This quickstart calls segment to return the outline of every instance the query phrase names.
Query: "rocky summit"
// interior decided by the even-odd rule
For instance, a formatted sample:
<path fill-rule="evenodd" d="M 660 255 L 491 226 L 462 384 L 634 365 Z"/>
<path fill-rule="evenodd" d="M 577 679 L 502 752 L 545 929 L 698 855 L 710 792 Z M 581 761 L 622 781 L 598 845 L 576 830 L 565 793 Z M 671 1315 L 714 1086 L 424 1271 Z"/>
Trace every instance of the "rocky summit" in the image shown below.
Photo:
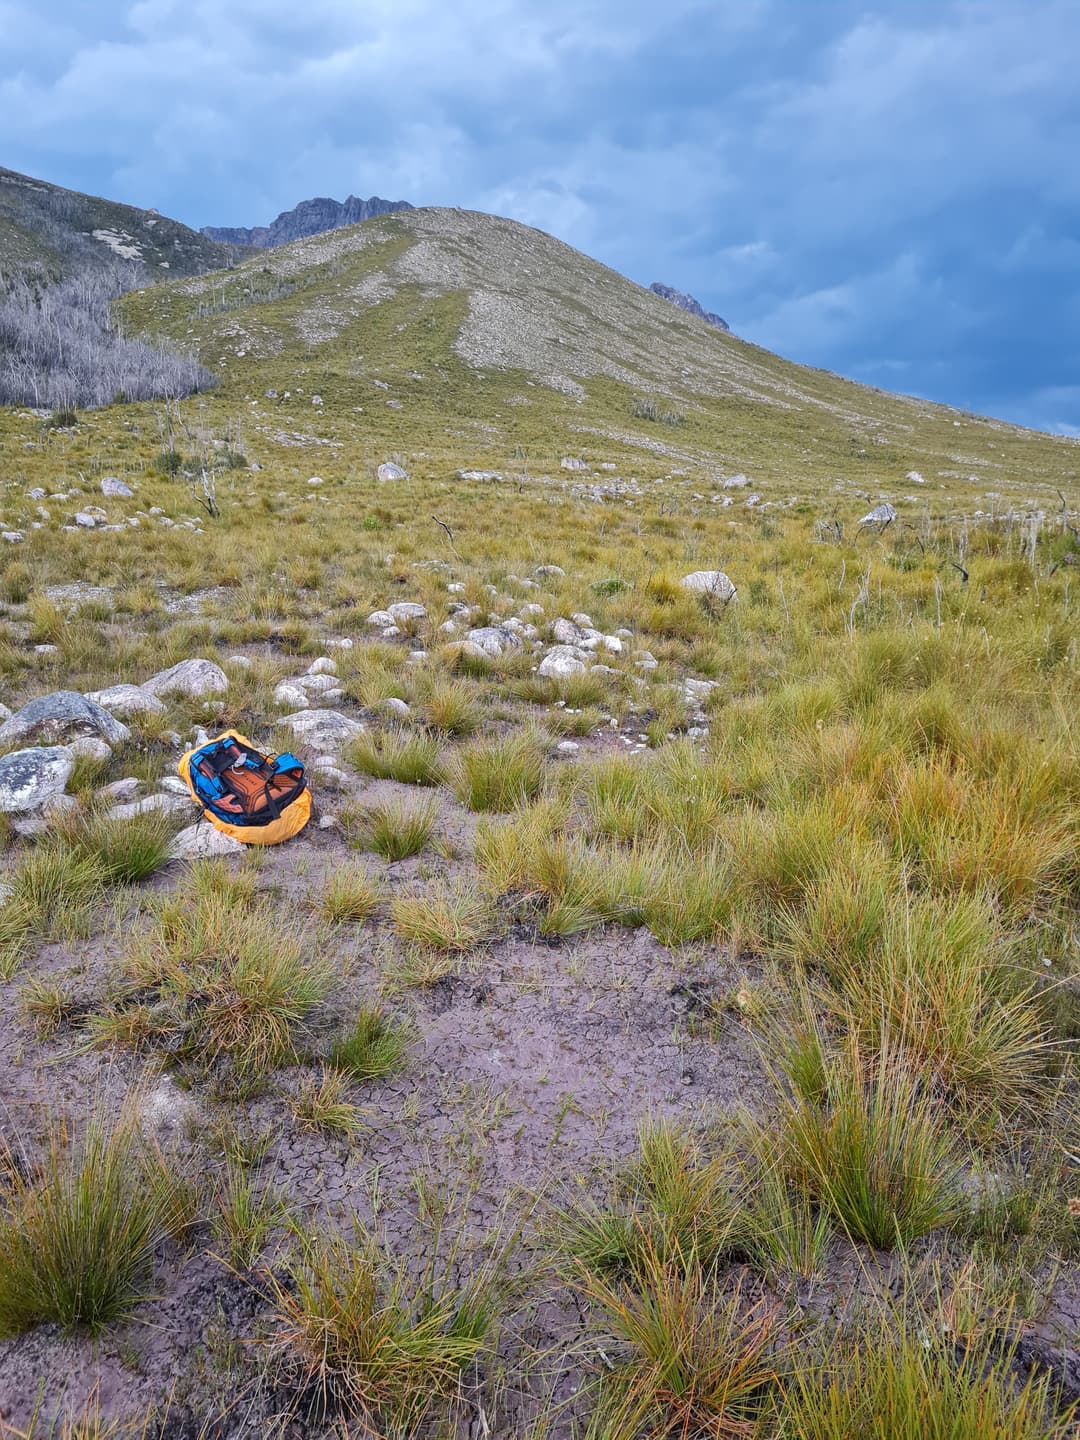
<path fill-rule="evenodd" d="M 264 249 L 271 248 L 323 232 L 369 220 L 378 216 L 412 208 L 409 202 L 385 200 L 375 196 L 365 200 L 350 194 L 343 203 L 323 196 L 309 199 L 282 213 L 268 226 L 244 227 L 203 226 L 201 233 L 214 242 Z"/>

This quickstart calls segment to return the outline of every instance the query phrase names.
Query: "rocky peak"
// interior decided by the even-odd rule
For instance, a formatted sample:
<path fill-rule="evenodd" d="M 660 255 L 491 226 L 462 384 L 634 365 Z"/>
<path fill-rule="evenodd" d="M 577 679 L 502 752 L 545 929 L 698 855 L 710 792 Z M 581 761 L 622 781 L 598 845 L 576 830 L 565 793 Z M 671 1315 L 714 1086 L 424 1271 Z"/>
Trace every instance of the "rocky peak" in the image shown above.
<path fill-rule="evenodd" d="M 364 200 L 350 194 L 343 203 L 327 197 L 318 197 L 302 201 L 291 210 L 283 212 L 268 226 L 252 227 L 203 227 L 201 233 L 211 239 L 225 243 L 261 248 L 271 248 L 333 229 L 371 219 L 381 215 L 414 208 L 408 202 L 383 200 L 377 196 Z"/>
<path fill-rule="evenodd" d="M 649 288 L 652 292 L 713 327 L 726 332 L 730 330 L 728 323 L 716 313 L 707 311 L 694 297 L 659 282 L 653 282 Z M 211 238 L 224 238 L 223 232 L 220 237 L 216 231 Z"/>

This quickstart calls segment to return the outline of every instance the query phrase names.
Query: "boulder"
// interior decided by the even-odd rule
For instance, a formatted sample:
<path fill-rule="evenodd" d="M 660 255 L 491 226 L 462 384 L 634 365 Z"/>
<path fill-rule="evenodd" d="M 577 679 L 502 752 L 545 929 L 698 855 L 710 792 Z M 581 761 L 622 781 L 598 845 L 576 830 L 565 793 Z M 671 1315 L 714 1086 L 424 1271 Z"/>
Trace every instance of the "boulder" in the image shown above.
<path fill-rule="evenodd" d="M 71 691 L 59 691 L 33 699 L 0 725 L 0 744 L 33 739 L 55 742 L 88 734 L 95 734 L 113 746 L 129 740 L 130 731 L 106 709 L 84 695 Z"/>
<path fill-rule="evenodd" d="M 556 564 L 545 564 L 536 567 L 534 573 L 539 577 L 565 577 L 565 570 Z"/>
<path fill-rule="evenodd" d="M 100 488 L 103 495 L 112 498 L 133 498 L 134 492 L 126 483 L 115 477 L 107 476 L 100 481 Z"/>
<path fill-rule="evenodd" d="M 340 690 L 340 681 L 334 676 L 322 673 L 316 674 L 307 673 L 287 682 L 307 695 L 319 695 Z"/>
<path fill-rule="evenodd" d="M 367 617 L 367 624 L 374 627 L 381 629 L 394 626 L 394 618 L 388 610 L 376 610 Z"/>
<path fill-rule="evenodd" d="M 78 528 L 95 528 L 98 522 L 96 517 L 86 511 L 81 511 L 74 514 L 74 526 Z"/>
<path fill-rule="evenodd" d="M 886 502 L 875 507 L 860 519 L 859 525 L 876 524 L 885 525 L 894 521 L 897 517 L 897 512 L 892 505 Z"/>
<path fill-rule="evenodd" d="M 409 705 L 402 699 L 398 697 L 387 697 L 378 703 L 376 708 L 399 719 L 408 719 L 411 713 Z"/>
<path fill-rule="evenodd" d="M 183 661 L 153 676 L 142 684 L 142 688 L 152 695 L 182 694 L 191 698 L 200 698 L 210 694 L 224 693 L 228 688 L 228 678 L 218 665 L 206 658 L 196 658 Z"/>
<path fill-rule="evenodd" d="M 224 834 L 208 822 L 199 821 L 180 831 L 174 839 L 170 851 L 171 858 L 175 860 L 192 860 L 222 856 L 239 856 L 246 850 L 243 844 Z"/>
<path fill-rule="evenodd" d="M 563 457 L 560 461 L 560 466 L 563 470 L 571 472 L 585 472 L 589 470 L 588 464 L 578 457 Z"/>
<path fill-rule="evenodd" d="M 133 684 L 117 684 L 106 689 L 89 693 L 86 698 L 101 706 L 115 716 L 126 718 L 137 715 L 148 715 L 164 713 L 166 707 L 160 700 L 141 687 Z"/>
<path fill-rule="evenodd" d="M 25 541 L 25 534 L 21 531 L 2 531 L 2 539 L 9 544 L 15 544 Z"/>
<path fill-rule="evenodd" d="M 378 466 L 376 474 L 379 481 L 397 481 L 409 479 L 408 473 L 400 466 L 392 462 L 384 462 Z"/>
<path fill-rule="evenodd" d="M 587 666 L 578 656 L 574 647 L 567 645 L 556 645 L 550 649 L 538 667 L 538 673 L 541 677 L 560 679 L 585 672 Z"/>
<path fill-rule="evenodd" d="M 273 703 L 280 707 L 290 707 L 294 709 L 307 709 L 310 704 L 307 694 L 295 684 L 291 682 L 281 682 L 275 689 L 273 693 Z"/>
<path fill-rule="evenodd" d="M 0 757 L 0 813 L 15 814 L 26 814 L 42 810 L 50 803 L 62 797 L 74 766 L 74 757 L 66 747 L 34 747 L 16 751 Z"/>
<path fill-rule="evenodd" d="M 351 740 L 363 733 L 365 728 L 362 724 L 331 710 L 321 709 L 298 710 L 282 718 L 281 723 L 290 729 L 298 740 L 316 750 L 334 752 L 338 751 Z"/>
<path fill-rule="evenodd" d="M 331 657 L 321 656 L 316 659 L 308 668 L 307 674 L 312 676 L 324 674 L 333 675 L 337 675 L 337 664 Z"/>
<path fill-rule="evenodd" d="M 506 626 L 485 626 L 468 630 L 466 637 L 467 642 L 478 647 L 489 657 L 497 658 L 508 650 L 522 648 L 522 639 Z"/>
<path fill-rule="evenodd" d="M 426 608 L 418 602 L 398 602 L 388 606 L 388 612 L 392 618 L 393 623 L 400 624 L 404 621 L 426 618 L 427 613 Z"/>
<path fill-rule="evenodd" d="M 735 598 L 737 588 L 724 572 L 717 570 L 708 570 L 690 573 L 679 582 L 683 588 L 694 593 L 703 594 L 727 602 Z"/>

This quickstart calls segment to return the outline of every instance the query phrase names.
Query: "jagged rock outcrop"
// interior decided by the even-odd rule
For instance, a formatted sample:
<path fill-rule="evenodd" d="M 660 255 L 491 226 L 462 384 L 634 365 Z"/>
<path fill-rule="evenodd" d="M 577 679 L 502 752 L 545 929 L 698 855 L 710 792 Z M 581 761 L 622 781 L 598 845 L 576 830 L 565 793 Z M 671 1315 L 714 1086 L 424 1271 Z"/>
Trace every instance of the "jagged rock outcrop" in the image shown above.
<path fill-rule="evenodd" d="M 724 319 L 714 312 L 709 312 L 692 296 L 659 282 L 654 282 L 649 287 L 652 292 L 713 327 L 726 332 L 730 331 L 730 327 Z M 210 238 L 224 238 L 224 232 L 215 232 Z"/>
<path fill-rule="evenodd" d="M 323 196 L 303 201 L 291 210 L 283 212 L 269 225 L 250 228 L 203 226 L 201 234 L 220 243 L 249 246 L 256 248 L 271 248 L 333 229 L 371 219 L 381 215 L 414 208 L 408 202 L 384 200 L 378 197 L 363 199 L 350 195 L 343 203 Z"/>

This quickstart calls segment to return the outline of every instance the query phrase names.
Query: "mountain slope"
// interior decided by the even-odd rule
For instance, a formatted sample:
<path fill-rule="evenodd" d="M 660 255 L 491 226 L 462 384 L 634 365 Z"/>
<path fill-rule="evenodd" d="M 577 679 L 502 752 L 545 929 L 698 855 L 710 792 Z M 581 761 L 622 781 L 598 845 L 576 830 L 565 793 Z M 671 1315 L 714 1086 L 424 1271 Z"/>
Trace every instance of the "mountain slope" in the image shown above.
<path fill-rule="evenodd" d="M 376 197 L 364 200 L 350 194 L 343 203 L 323 196 L 303 201 L 292 209 L 280 213 L 270 225 L 250 228 L 203 226 L 200 232 L 213 241 L 256 248 L 272 248 L 333 229 L 366 221 L 379 216 L 413 208 L 407 201 L 389 201 Z"/>
<path fill-rule="evenodd" d="M 157 213 L 68 190 L 0 167 L 0 282 L 23 273 L 51 282 L 91 269 L 113 268 L 118 263 L 144 266 L 154 274 L 194 275 L 231 264 L 237 253 L 234 247 L 223 245 Z"/>
<path fill-rule="evenodd" d="M 911 491 L 910 471 L 973 482 L 1001 493 L 1010 485 L 1067 480 L 1080 468 L 1080 450 L 1069 442 L 871 388 L 792 363 L 714 328 L 550 236 L 513 221 L 461 210 L 419 208 L 315 236 L 244 261 L 229 273 L 170 283 L 127 298 L 129 324 L 197 345 L 202 362 L 223 377 L 218 402 L 245 404 L 266 434 L 294 433 L 345 446 L 357 431 L 373 446 L 445 457 L 445 463 L 511 469 L 515 458 L 558 474 L 561 457 L 580 455 L 644 483 L 681 470 L 711 484 L 736 471 L 752 475 L 754 485 L 784 485 L 789 495 L 846 482 L 892 493 Z"/>

